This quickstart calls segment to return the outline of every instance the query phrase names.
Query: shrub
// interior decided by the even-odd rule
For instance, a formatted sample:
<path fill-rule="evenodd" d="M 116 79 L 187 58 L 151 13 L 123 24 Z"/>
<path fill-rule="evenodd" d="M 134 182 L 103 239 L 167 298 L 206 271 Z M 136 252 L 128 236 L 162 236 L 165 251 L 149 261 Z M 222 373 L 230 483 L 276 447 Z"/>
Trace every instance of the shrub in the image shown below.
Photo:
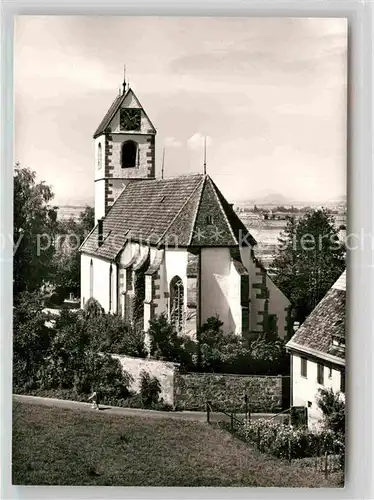
<path fill-rule="evenodd" d="M 83 313 L 84 319 L 89 319 L 94 317 L 98 317 L 104 314 L 104 309 L 96 299 L 92 297 L 90 297 L 87 301 L 83 309 Z"/>
<path fill-rule="evenodd" d="M 238 373 L 245 372 L 249 364 L 249 351 L 242 337 L 231 333 L 227 333 L 222 330 L 223 324 L 217 316 L 208 319 L 201 327 L 198 333 L 199 351 L 199 359 L 196 358 L 196 364 L 202 371 L 225 372 Z"/>
<path fill-rule="evenodd" d="M 137 357 L 146 357 L 147 353 L 145 348 L 144 339 L 144 332 L 136 330 L 128 326 L 124 320 L 120 316 L 109 314 L 103 314 L 99 316 L 92 316 L 86 319 L 84 326 L 92 348 L 102 352 L 121 354 Z"/>
<path fill-rule="evenodd" d="M 322 388 L 318 390 L 317 403 L 323 414 L 323 420 L 326 428 L 343 437 L 345 433 L 345 403 L 339 392 L 335 392 L 330 388 Z"/>
<path fill-rule="evenodd" d="M 84 357 L 84 362 L 80 369 L 75 372 L 73 386 L 74 390 L 79 394 L 87 394 L 94 391 L 98 392 L 101 401 L 106 404 L 116 404 L 117 400 L 128 398 L 130 394 L 129 386 L 132 381 L 132 377 L 126 372 L 124 372 L 118 360 L 114 359 L 109 355 L 100 355 L 92 351 L 87 351 Z"/>
<path fill-rule="evenodd" d="M 52 340 L 48 351 L 45 357 L 45 361 L 38 371 L 38 384 L 41 389 L 64 388 L 71 388 L 74 382 L 74 378 L 77 371 L 81 371 L 85 363 L 85 357 L 88 346 L 88 339 L 81 324 L 77 321 L 73 322 L 71 318 L 66 316 L 59 319 L 60 322 Z"/>
<path fill-rule="evenodd" d="M 161 388 L 160 381 L 155 377 L 151 377 L 148 372 L 142 371 L 140 377 L 141 377 L 140 392 L 142 401 L 145 407 L 150 407 L 158 403 L 160 398 Z"/>
<path fill-rule="evenodd" d="M 38 373 L 42 368 L 54 337 L 55 331 L 45 326 L 45 318 L 42 311 L 43 307 L 41 294 L 34 292 L 32 293 L 26 292 L 15 297 L 13 313 L 13 388 L 15 392 L 26 392 L 38 386 Z"/>
<path fill-rule="evenodd" d="M 162 313 L 161 315 L 156 317 L 149 321 L 149 328 L 148 333 L 150 340 L 150 355 L 157 359 L 161 359 L 178 362 L 180 358 L 183 342 L 183 338 L 178 335 L 178 334 L 168 320 L 166 314 Z"/>
<path fill-rule="evenodd" d="M 280 458 L 302 458 L 316 456 L 321 456 L 326 452 L 331 454 L 337 452 L 340 448 L 340 443 L 333 432 L 329 430 L 314 431 L 304 427 L 295 428 L 269 419 L 258 419 L 248 423 L 244 422 L 238 430 L 239 434 L 244 440 L 254 442 L 259 449 Z"/>

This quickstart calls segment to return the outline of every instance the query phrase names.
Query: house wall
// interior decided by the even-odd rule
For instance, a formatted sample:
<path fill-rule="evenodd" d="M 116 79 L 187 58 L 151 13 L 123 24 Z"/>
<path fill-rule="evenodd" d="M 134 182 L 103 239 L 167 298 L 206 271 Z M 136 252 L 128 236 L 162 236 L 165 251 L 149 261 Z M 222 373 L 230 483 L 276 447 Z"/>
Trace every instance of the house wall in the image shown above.
<path fill-rule="evenodd" d="M 228 248 L 201 248 L 201 322 L 204 323 L 209 317 L 217 315 L 224 324 L 223 328 L 228 332 L 241 333 L 240 281 L 240 277 L 232 264 L 230 253 Z"/>
<path fill-rule="evenodd" d="M 83 254 L 81 256 L 81 302 L 82 308 L 90 297 L 90 279 L 91 275 L 90 266 L 91 259 L 93 264 L 93 297 L 99 302 L 106 312 L 115 312 L 117 307 L 117 294 L 116 290 L 117 276 L 117 266 L 112 263 L 112 306 L 110 311 L 109 306 L 109 298 L 110 270 L 111 262 L 89 255 Z"/>
<path fill-rule="evenodd" d="M 323 416 L 317 405 L 316 399 L 318 394 L 318 389 L 323 388 L 331 388 L 335 391 L 340 391 L 341 377 L 341 371 L 337 366 L 327 365 L 323 360 L 319 361 L 324 365 L 324 384 L 320 385 L 317 381 L 317 362 L 307 358 L 307 377 L 301 376 L 301 356 L 292 353 L 291 358 L 292 388 L 292 404 L 295 406 L 308 406 L 308 426 L 314 427 L 319 425 L 319 421 Z M 332 368 L 331 379 L 329 376 L 329 368 Z"/>

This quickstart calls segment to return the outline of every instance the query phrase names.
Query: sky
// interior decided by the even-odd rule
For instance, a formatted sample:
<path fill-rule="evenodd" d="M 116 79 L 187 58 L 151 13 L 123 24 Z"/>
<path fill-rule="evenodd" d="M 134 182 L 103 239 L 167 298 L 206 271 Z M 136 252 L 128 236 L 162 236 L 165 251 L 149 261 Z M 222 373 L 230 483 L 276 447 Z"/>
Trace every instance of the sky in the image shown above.
<path fill-rule="evenodd" d="M 15 127 L 15 160 L 35 171 L 38 179 L 52 185 L 56 204 L 92 204 L 94 193 L 94 148 L 93 133 L 117 94 L 123 80 L 124 64 L 128 81 L 157 130 L 156 143 L 156 175 L 160 177 L 163 146 L 165 149 L 165 177 L 203 171 L 203 137 L 207 136 L 207 171 L 230 202 L 257 199 L 267 195 L 281 194 L 291 200 L 323 202 L 344 196 L 346 192 L 347 24 L 345 19 L 269 18 L 212 18 L 57 16 L 21 16 L 16 19 L 14 49 Z"/>

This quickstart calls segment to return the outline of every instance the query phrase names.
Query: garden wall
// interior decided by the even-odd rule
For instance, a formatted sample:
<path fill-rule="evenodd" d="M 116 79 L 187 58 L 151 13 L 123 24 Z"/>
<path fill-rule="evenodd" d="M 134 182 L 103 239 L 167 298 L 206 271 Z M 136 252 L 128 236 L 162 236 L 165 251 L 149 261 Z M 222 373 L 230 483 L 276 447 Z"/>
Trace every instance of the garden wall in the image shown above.
<path fill-rule="evenodd" d="M 160 396 L 163 398 L 164 402 L 170 405 L 174 406 L 174 382 L 175 374 L 178 370 L 178 364 L 174 363 L 146 358 L 137 358 L 123 355 L 111 354 L 112 357 L 119 360 L 123 369 L 132 376 L 133 381 L 129 388 L 135 392 L 140 392 L 140 375 L 142 371 L 147 372 L 150 376 L 155 377 L 159 380 L 161 387 L 161 392 Z"/>
<path fill-rule="evenodd" d="M 205 410 L 207 400 L 220 409 L 228 411 L 245 411 L 245 395 L 248 394 L 249 408 L 250 412 L 269 413 L 279 412 L 287 407 L 287 397 L 285 397 L 289 392 L 290 377 L 225 374 L 205 373 L 176 373 L 174 390 L 175 406 L 181 410 Z"/>

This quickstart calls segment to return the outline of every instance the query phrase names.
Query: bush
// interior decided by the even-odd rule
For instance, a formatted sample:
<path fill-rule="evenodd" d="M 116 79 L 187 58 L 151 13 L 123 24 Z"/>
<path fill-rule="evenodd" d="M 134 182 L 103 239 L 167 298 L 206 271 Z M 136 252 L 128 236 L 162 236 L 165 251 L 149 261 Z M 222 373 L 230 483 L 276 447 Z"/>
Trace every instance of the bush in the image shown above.
<path fill-rule="evenodd" d="M 159 380 L 155 377 L 151 377 L 146 371 L 142 371 L 140 375 L 141 379 L 140 392 L 143 404 L 147 407 L 149 407 L 159 402 L 161 390 L 161 386 Z"/>
<path fill-rule="evenodd" d="M 83 315 L 84 319 L 89 319 L 94 317 L 98 317 L 104 314 L 104 310 L 100 303 L 95 299 L 91 296 L 86 303 L 83 309 Z"/>
<path fill-rule="evenodd" d="M 238 433 L 244 440 L 254 442 L 259 449 L 280 458 L 289 458 L 293 459 L 317 456 L 321 456 L 326 452 L 330 454 L 339 453 L 341 444 L 333 432 L 329 430 L 313 431 L 305 427 L 294 428 L 269 419 L 259 419 L 246 423 L 245 421 L 239 429 Z"/>
<path fill-rule="evenodd" d="M 326 428 L 343 437 L 345 433 L 345 403 L 339 392 L 335 392 L 330 388 L 323 388 L 318 390 L 317 403 L 323 414 L 323 420 Z"/>
<path fill-rule="evenodd" d="M 99 394 L 101 402 L 105 404 L 114 404 L 120 399 L 128 398 L 130 394 L 129 386 L 132 381 L 132 377 L 128 373 L 123 371 L 121 366 L 118 360 L 114 359 L 109 355 L 100 355 L 92 351 L 87 351 L 84 358 L 84 362 L 80 369 L 75 372 L 74 376 L 73 389 L 79 394 L 88 394 L 95 391 Z"/>
<path fill-rule="evenodd" d="M 149 328 L 148 333 L 150 340 L 150 355 L 157 359 L 161 359 L 176 362 L 180 362 L 183 346 L 184 338 L 178 334 L 174 328 L 170 323 L 165 313 L 163 313 L 159 316 L 157 316 L 149 322 Z"/>
<path fill-rule="evenodd" d="M 99 316 L 90 316 L 85 320 L 84 327 L 92 349 L 99 351 L 108 353 L 123 354 L 136 357 L 146 357 L 147 353 L 145 348 L 144 339 L 144 332 L 132 329 L 125 322 L 120 316 L 109 314 L 103 314 Z"/>
<path fill-rule="evenodd" d="M 28 391 L 38 386 L 39 378 L 39 372 L 44 365 L 55 333 L 55 331 L 45 326 L 45 319 L 42 310 L 43 308 L 41 295 L 36 292 L 31 293 L 25 292 L 15 297 L 13 313 L 13 390 L 20 393 Z"/>

